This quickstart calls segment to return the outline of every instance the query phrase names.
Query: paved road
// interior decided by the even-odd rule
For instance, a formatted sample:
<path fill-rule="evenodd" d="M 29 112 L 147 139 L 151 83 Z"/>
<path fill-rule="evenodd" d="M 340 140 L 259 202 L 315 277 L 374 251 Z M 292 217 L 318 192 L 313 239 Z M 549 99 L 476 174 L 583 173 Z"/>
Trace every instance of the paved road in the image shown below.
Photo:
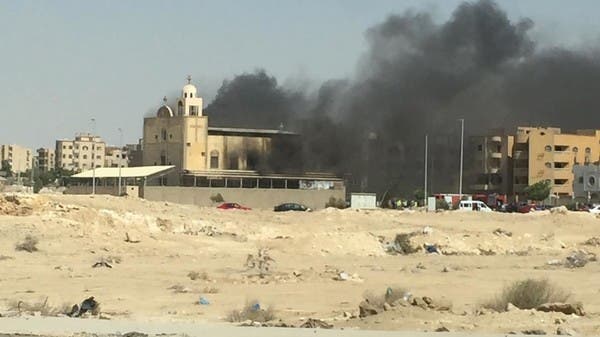
<path fill-rule="evenodd" d="M 330 336 L 353 337 L 441 337 L 445 336 L 452 337 L 502 337 L 506 335 L 489 335 L 462 333 L 384 332 L 385 331 L 300 329 L 280 328 L 264 328 L 238 327 L 227 324 L 180 322 L 163 322 L 153 321 L 149 322 L 135 321 L 113 320 L 82 319 L 55 317 L 19 317 L 17 318 L 0 318 L 0 334 L 18 334 L 52 335 L 59 336 L 82 332 L 98 334 L 107 334 L 124 333 L 134 331 L 150 334 L 185 334 L 190 337 L 213 336 L 277 337 L 306 337 L 311 336 L 326 337 Z"/>

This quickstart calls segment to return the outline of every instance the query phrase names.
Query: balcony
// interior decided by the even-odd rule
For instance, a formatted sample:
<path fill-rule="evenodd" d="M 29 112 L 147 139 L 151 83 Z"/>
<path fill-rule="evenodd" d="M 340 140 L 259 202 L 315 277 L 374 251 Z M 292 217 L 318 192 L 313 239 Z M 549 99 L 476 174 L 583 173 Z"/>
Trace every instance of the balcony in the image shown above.
<path fill-rule="evenodd" d="M 502 142 L 502 137 L 500 136 L 492 136 L 491 139 L 492 142 Z"/>

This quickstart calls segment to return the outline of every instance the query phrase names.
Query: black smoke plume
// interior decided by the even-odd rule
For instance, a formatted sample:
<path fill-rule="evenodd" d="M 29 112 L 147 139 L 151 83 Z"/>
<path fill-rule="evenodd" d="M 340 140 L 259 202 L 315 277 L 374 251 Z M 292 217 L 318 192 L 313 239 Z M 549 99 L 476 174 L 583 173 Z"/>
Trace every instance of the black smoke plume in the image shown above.
<path fill-rule="evenodd" d="M 567 50 L 559 48 L 540 49 L 528 33 L 534 24 L 529 18 L 513 22 L 496 3 L 486 0 L 464 3 L 457 7 L 447 22 L 436 24 L 428 13 L 408 11 L 401 15 L 393 15 L 366 31 L 369 49 L 357 67 L 355 79 L 328 80 L 316 93 L 293 91 L 278 84 L 276 79 L 262 70 L 237 76 L 233 80 L 224 82 L 215 99 L 206 109 L 213 124 L 243 127 L 278 128 L 282 122 L 286 128 L 302 133 L 302 150 L 294 154 L 303 158 L 297 169 L 327 171 L 349 176 L 352 189 L 378 192 L 409 193 L 422 186 L 424 159 L 424 134 L 430 134 L 430 187 L 433 192 L 454 192 L 458 190 L 460 131 L 459 119 L 464 119 L 466 135 L 483 134 L 490 128 L 507 128 L 510 132 L 516 125 L 537 125 L 558 126 L 566 129 L 599 127 L 600 117 L 596 110 L 600 102 L 600 58 L 595 50 Z"/>

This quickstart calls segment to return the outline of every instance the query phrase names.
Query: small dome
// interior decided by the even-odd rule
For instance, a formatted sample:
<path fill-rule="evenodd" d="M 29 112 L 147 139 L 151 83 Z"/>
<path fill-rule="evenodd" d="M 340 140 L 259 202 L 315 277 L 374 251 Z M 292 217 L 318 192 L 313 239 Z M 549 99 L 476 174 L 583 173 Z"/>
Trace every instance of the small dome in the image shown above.
<path fill-rule="evenodd" d="M 157 117 L 173 117 L 173 112 L 171 108 L 167 105 L 162 105 L 157 111 Z"/>
<path fill-rule="evenodd" d="M 184 86 L 182 90 L 182 97 L 186 98 L 197 97 L 197 88 L 192 84 L 188 84 Z"/>

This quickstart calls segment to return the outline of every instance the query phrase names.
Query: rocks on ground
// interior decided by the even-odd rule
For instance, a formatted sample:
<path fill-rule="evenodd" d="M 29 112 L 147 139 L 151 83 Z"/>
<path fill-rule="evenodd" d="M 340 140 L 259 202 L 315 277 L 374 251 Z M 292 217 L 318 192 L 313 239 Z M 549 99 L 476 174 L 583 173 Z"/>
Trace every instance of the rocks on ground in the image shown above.
<path fill-rule="evenodd" d="M 559 312 L 568 315 L 574 314 L 578 316 L 585 316 L 585 312 L 583 308 L 582 304 L 578 303 L 574 304 L 570 303 L 547 303 L 541 305 L 536 308 L 537 311 L 548 312 Z"/>

